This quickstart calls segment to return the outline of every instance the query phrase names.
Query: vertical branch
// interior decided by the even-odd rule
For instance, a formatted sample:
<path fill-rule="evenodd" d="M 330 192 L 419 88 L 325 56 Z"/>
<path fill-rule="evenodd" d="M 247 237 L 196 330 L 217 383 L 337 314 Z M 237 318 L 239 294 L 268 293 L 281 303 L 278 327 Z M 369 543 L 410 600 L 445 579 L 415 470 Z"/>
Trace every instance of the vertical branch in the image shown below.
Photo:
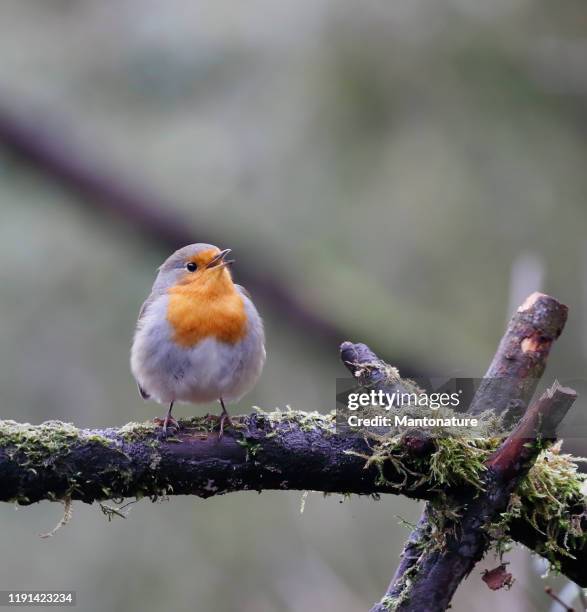
<path fill-rule="evenodd" d="M 500 414 L 508 410 L 512 418 L 521 416 L 535 391 L 537 385 L 545 370 L 548 356 L 553 342 L 560 336 L 568 315 L 568 308 L 550 296 L 539 293 L 532 293 L 513 315 L 491 363 L 469 409 L 470 414 L 478 414 L 487 410 Z"/>
<path fill-rule="evenodd" d="M 393 585 L 392 592 L 403 586 L 399 594 L 399 601 L 394 610 L 400 612 L 423 610 L 430 612 L 440 612 L 446 610 L 459 584 L 482 558 L 491 542 L 484 528 L 501 513 L 506 510 L 510 496 L 541 450 L 542 444 L 531 444 L 538 436 L 542 439 L 553 435 L 553 431 L 569 410 L 576 398 L 576 393 L 555 383 L 542 397 L 531 405 L 518 426 L 495 453 L 486 462 L 487 472 L 484 479 L 485 489 L 483 493 L 476 495 L 470 490 L 458 500 L 459 518 L 449 528 L 445 528 L 446 543 L 441 547 L 425 545 L 418 558 L 403 576 L 400 585 Z M 425 527 L 420 527 L 416 536 L 419 544 L 426 541 Z M 430 503 L 426 511 L 432 516 Z"/>
<path fill-rule="evenodd" d="M 550 296 L 533 292 L 513 315 L 491 363 L 469 409 L 470 414 L 478 414 L 489 409 L 500 415 L 507 410 L 511 418 L 523 414 L 545 369 L 548 356 L 553 343 L 560 335 L 567 320 L 568 308 Z M 470 571 L 486 550 L 486 540 L 480 536 L 482 528 L 507 502 L 512 489 L 504 486 L 495 492 L 491 508 L 476 508 L 477 515 L 471 515 L 467 531 L 463 527 L 462 542 L 452 538 L 452 550 L 446 552 L 444 557 L 438 550 L 429 550 L 430 518 L 435 511 L 428 502 L 419 522 L 402 551 L 402 560 L 382 600 L 372 608 L 372 612 L 386 612 L 393 601 L 396 610 L 421 609 L 413 606 L 418 599 L 431 606 L 428 610 L 446 610 L 458 584 Z M 502 461 L 515 449 L 518 453 L 511 453 L 511 458 L 520 457 L 519 437 L 516 442 L 509 440 L 496 462 Z M 566 411 L 570 407 L 561 402 L 560 407 Z M 440 592 L 435 591 L 434 584 L 440 585 Z M 520 480 L 512 478 L 512 487 Z M 436 593 L 436 598 L 430 599 L 430 592 Z M 553 413 L 550 423 L 557 421 Z M 491 473 L 500 473 L 497 467 Z M 554 413 L 559 409 L 556 401 Z"/>

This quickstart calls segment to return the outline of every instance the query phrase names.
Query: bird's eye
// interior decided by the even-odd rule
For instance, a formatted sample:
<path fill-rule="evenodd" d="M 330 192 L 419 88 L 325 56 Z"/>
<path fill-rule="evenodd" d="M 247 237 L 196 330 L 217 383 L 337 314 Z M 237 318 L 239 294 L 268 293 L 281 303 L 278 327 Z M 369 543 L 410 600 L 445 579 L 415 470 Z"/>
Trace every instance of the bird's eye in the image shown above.
<path fill-rule="evenodd" d="M 197 265 L 193 262 L 188 262 L 186 265 L 186 269 L 190 272 L 195 272 L 197 268 Z"/>

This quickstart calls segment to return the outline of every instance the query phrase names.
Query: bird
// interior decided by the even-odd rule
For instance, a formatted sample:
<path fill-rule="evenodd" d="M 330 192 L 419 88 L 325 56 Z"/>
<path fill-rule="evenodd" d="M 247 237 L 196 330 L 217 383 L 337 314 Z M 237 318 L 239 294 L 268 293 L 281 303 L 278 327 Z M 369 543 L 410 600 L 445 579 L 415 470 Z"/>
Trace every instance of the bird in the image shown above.
<path fill-rule="evenodd" d="M 171 428 L 177 430 L 179 423 L 171 416 L 175 402 L 198 404 L 218 401 L 221 406 L 219 440 L 223 435 L 225 423 L 232 424 L 225 404 L 237 401 L 254 387 L 260 376 L 266 359 L 264 327 L 262 320 L 248 292 L 232 280 L 231 267 L 235 260 L 227 258 L 232 251 L 203 243 L 186 245 L 169 256 L 159 268 L 151 292 L 141 307 L 132 343 L 130 364 L 141 398 L 168 405 L 168 412 L 164 419 L 155 419 L 165 436 Z"/>

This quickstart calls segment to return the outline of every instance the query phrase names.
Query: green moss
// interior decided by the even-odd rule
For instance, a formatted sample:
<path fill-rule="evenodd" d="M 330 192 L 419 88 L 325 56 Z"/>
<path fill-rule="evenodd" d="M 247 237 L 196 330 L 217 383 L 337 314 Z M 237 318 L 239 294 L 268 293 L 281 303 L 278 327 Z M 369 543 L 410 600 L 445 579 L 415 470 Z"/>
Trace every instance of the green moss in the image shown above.
<path fill-rule="evenodd" d="M 400 602 L 399 602 L 398 598 L 392 597 L 387 595 L 382 598 L 380 602 L 381 606 L 387 610 L 391 611 L 395 610 Z"/>
<path fill-rule="evenodd" d="M 158 435 L 161 431 L 161 425 L 154 421 L 149 421 L 145 422 L 132 422 L 125 425 L 118 430 L 118 434 L 127 442 L 144 441 L 146 437 L 151 439 L 150 444 L 157 446 L 159 443 L 159 439 Z M 221 420 L 213 415 L 206 415 L 204 416 L 195 416 L 179 419 L 178 423 L 182 432 L 193 433 L 197 432 L 207 434 L 218 431 Z M 237 430 L 246 429 L 246 425 L 241 421 L 244 417 L 232 417 L 232 425 L 225 425 L 225 431 L 231 428 Z M 180 440 L 172 436 L 168 436 L 165 440 L 167 442 L 179 442 Z"/>
<path fill-rule="evenodd" d="M 256 456 L 262 449 L 261 444 L 254 442 L 244 437 L 236 440 L 237 443 L 246 449 L 246 460 L 248 461 Z"/>
<path fill-rule="evenodd" d="M 495 445 L 490 441 L 472 438 L 441 437 L 435 440 L 436 450 L 431 456 L 429 464 L 430 475 L 429 480 L 431 485 L 440 485 L 455 486 L 467 484 L 479 490 L 483 490 L 483 474 L 486 470 L 484 463 Z"/>
<path fill-rule="evenodd" d="M 487 439 L 450 436 L 446 436 L 432 439 L 436 449 L 430 456 L 420 458 L 415 457 L 406 448 L 402 434 L 397 434 L 389 437 L 369 434 L 372 445 L 372 452 L 369 456 L 348 450 L 349 454 L 357 455 L 366 458 L 366 467 L 375 466 L 379 472 L 376 481 L 378 485 L 385 485 L 400 489 L 404 488 L 411 479 L 411 489 L 428 486 L 430 490 L 438 489 L 438 485 L 445 486 L 471 485 L 479 490 L 483 489 L 483 474 L 485 470 L 484 461 L 499 442 L 496 438 Z M 389 467 L 401 477 L 400 481 L 390 481 L 385 474 Z"/>
<path fill-rule="evenodd" d="M 480 491 L 484 489 L 485 461 L 503 440 L 499 437 L 473 438 L 451 435 L 444 435 L 433 439 L 435 448 L 431 454 L 422 458 L 414 458 L 407 449 L 400 434 L 385 437 L 369 434 L 372 454 L 359 455 L 365 459 L 367 467 L 375 467 L 378 473 L 376 479 L 377 484 L 403 489 L 408 485 L 413 489 L 423 487 L 438 494 L 430 504 L 431 531 L 425 543 L 426 547 L 443 547 L 447 536 L 458 522 L 462 510 L 446 497 L 445 488 L 463 486 L 472 487 Z M 587 475 L 577 473 L 577 458 L 560 453 L 560 444 L 542 450 L 533 465 L 512 496 L 507 510 L 487 529 L 493 540 L 493 547 L 500 555 L 512 545 L 508 527 L 512 520 L 523 520 L 545 537 L 546 541 L 540 553 L 548 559 L 554 569 L 559 569 L 561 556 L 573 556 L 571 551 L 587 546 L 587 533 L 583 528 L 587 515 L 587 500 L 583 492 L 587 482 Z M 392 473 L 399 476 L 390 481 Z"/>
<path fill-rule="evenodd" d="M 220 419 L 213 415 L 206 415 L 204 416 L 196 416 L 180 419 L 179 423 L 182 430 L 186 429 L 192 431 L 206 433 L 210 433 L 219 429 L 220 423 Z M 233 424 L 233 428 L 237 428 L 240 425 L 238 416 L 232 419 Z M 231 426 L 227 424 L 224 429 L 227 429 Z"/>
<path fill-rule="evenodd" d="M 50 457 L 61 456 L 69 453 L 72 445 L 80 441 L 97 443 L 108 447 L 112 444 L 110 440 L 94 433 L 90 434 L 77 428 L 71 424 L 58 421 L 48 421 L 39 425 L 23 424 L 8 420 L 2 420 L 0 424 L 0 447 L 7 448 L 7 454 L 12 457 L 18 456 L 22 466 L 42 461 Z"/>
<path fill-rule="evenodd" d="M 413 579 L 421 569 L 417 561 L 404 572 L 400 583 L 394 587 L 400 590 L 396 596 L 385 595 L 381 600 L 380 605 L 390 612 L 397 610 L 399 606 L 408 602 L 410 598 L 411 589 L 413 584 Z"/>
<path fill-rule="evenodd" d="M 560 570 L 560 556 L 574 557 L 572 552 L 587 546 L 587 534 L 582 525 L 587 518 L 587 500 L 584 494 L 587 476 L 577 472 L 577 462 L 586 460 L 560 453 L 560 444 L 541 451 L 534 464 L 511 498 L 509 506 L 499 519 L 487 527 L 494 549 L 501 555 L 512 545 L 508 529 L 513 520 L 526 522 L 545 537 L 545 544 L 539 552 L 550 562 L 552 570 Z M 463 484 L 482 490 L 485 469 L 484 461 L 499 444 L 498 438 L 486 440 L 467 440 L 455 438 L 435 439 L 436 449 L 429 458 L 420 466 L 423 482 L 440 493 L 428 505 L 429 524 L 425 533 L 420 533 L 419 547 L 426 552 L 445 548 L 447 536 L 456 530 L 462 508 L 450 503 L 438 485 L 449 486 Z M 377 443 L 374 457 L 368 458 L 368 463 L 380 466 L 387 460 L 398 470 L 411 474 L 413 466 L 407 457 L 401 455 L 399 437 Z M 403 575 L 396 597 L 386 596 L 379 603 L 387 610 L 393 611 L 409 600 L 413 581 L 421 570 L 417 562 Z"/>
<path fill-rule="evenodd" d="M 273 438 L 279 434 L 279 429 L 284 427 L 297 426 L 304 432 L 316 431 L 331 434 L 335 431 L 335 413 L 323 414 L 316 412 L 293 411 L 289 406 L 286 410 L 265 411 L 255 406 L 257 423 L 268 428 L 265 438 Z M 142 423 L 131 422 L 117 430 L 119 434 L 125 441 L 132 442 L 142 440 L 146 437 L 151 437 L 160 431 L 160 425 L 152 421 Z M 219 418 L 210 415 L 185 418 L 178 421 L 182 432 L 197 432 L 208 433 L 217 432 L 219 428 Z M 225 431 L 231 430 L 247 432 L 248 427 L 248 417 L 237 417 L 232 417 L 232 425 L 225 425 Z M 166 442 L 174 441 L 167 437 Z"/>
<path fill-rule="evenodd" d="M 135 422 L 130 422 L 118 429 L 118 434 L 126 441 L 131 442 L 146 438 L 144 436 L 151 436 L 161 429 L 159 425 L 152 421 L 142 422 L 143 423 Z"/>
<path fill-rule="evenodd" d="M 276 409 L 270 412 L 266 412 L 256 406 L 257 415 L 257 419 L 260 424 L 266 424 L 276 432 L 278 427 L 292 425 L 297 425 L 303 432 L 319 431 L 328 434 L 332 434 L 335 432 L 336 416 L 334 411 L 327 414 L 320 413 L 316 411 L 311 412 L 295 411 L 288 406 L 285 410 Z"/>
<path fill-rule="evenodd" d="M 537 551 L 549 560 L 553 570 L 560 569 L 560 556 L 567 556 L 573 558 L 572 550 L 583 548 L 587 543 L 587 534 L 581 526 L 587 517 L 587 500 L 583 492 L 587 479 L 587 475 L 577 472 L 578 467 L 577 462 L 585 460 L 560 452 L 560 443 L 548 449 L 542 451 L 517 490 L 512 496 L 507 510 L 489 530 L 494 538 L 494 547 L 499 553 L 511 544 L 509 536 L 509 525 L 512 520 L 523 520 L 547 538 L 542 550 Z"/>
<path fill-rule="evenodd" d="M 46 494 L 46 498 L 58 501 L 62 501 L 70 496 L 79 486 L 80 473 L 74 471 L 63 461 L 71 453 L 71 449 L 79 443 L 99 445 L 113 449 L 111 440 L 98 434 L 77 428 L 71 424 L 57 421 L 48 421 L 39 425 L 23 424 L 5 420 L 0 422 L 0 447 L 5 450 L 6 455 L 18 463 L 21 468 L 28 469 L 32 474 L 40 470 L 54 469 L 58 465 L 63 465 L 63 473 L 67 478 L 68 486 L 65 492 L 58 494 L 49 490 Z M 22 504 L 30 503 L 29 499 L 23 494 L 19 492 L 12 501 Z"/>

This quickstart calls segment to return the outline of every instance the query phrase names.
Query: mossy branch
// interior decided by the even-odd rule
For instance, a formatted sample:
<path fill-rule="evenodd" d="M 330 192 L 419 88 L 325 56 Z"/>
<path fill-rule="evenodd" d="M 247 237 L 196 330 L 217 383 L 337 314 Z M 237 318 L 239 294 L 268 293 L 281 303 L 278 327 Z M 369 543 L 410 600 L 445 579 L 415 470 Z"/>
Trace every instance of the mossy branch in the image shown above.
<path fill-rule="evenodd" d="M 174 438 L 160 439 L 160 428 L 151 422 L 129 424 L 118 429 L 86 430 L 55 421 L 35 426 L 0 420 L 0 501 L 26 505 L 42 500 L 79 500 L 89 503 L 114 499 L 190 495 L 205 497 L 246 490 L 314 490 L 329 493 L 370 495 L 395 494 L 442 503 L 446 498 L 471 487 L 478 491 L 484 476 L 484 463 L 496 448 L 499 440 L 433 439 L 408 435 L 379 439 L 335 432 L 333 415 L 292 411 L 276 411 L 232 418 L 235 427 L 228 427 L 220 440 L 217 420 L 205 417 L 180 420 L 180 429 Z M 567 575 L 586 587 L 587 549 L 581 529 L 587 529 L 587 509 L 580 491 L 582 481 L 570 458 L 553 449 L 543 451 L 519 489 L 515 513 L 507 524 L 499 523 L 496 528 L 509 530 L 509 536 L 556 562 Z M 563 520 L 576 525 L 578 537 L 569 539 L 555 528 Z M 544 494 L 545 489 L 556 502 L 556 516 L 552 515 L 553 505 Z"/>
<path fill-rule="evenodd" d="M 246 490 L 313 490 L 328 493 L 371 495 L 396 494 L 429 501 L 426 510 L 409 541 L 394 580 L 376 610 L 398 609 L 411 610 L 425 602 L 427 611 L 445 609 L 458 583 L 492 542 L 498 546 L 506 539 L 516 540 L 542 555 L 576 583 L 587 586 L 587 504 L 581 490 L 584 480 L 572 458 L 550 445 L 557 425 L 574 399 L 573 392 L 557 387 L 533 405 L 515 431 L 503 445 L 499 437 L 432 436 L 424 432 L 382 435 L 336 431 L 334 415 L 293 411 L 260 412 L 234 418 L 220 439 L 216 417 L 183 419 L 175 436 L 162 439 L 160 427 L 152 423 L 132 423 L 117 429 L 86 430 L 54 421 L 35 426 L 0 420 L 0 501 L 29 504 L 42 500 L 80 500 L 88 503 L 113 499 L 190 495 L 205 497 Z M 542 372 L 550 345 L 565 324 L 566 308 L 548 302 L 553 298 L 537 295 L 517 314 L 518 324 L 509 327 L 507 334 L 517 334 L 519 346 L 502 340 L 501 358 L 518 365 L 506 364 L 514 377 L 533 377 Z M 378 359 L 365 345 L 345 343 L 340 347 L 343 361 L 360 383 L 388 390 L 401 390 L 414 383 L 401 378 L 397 370 Z M 511 385 L 511 394 L 497 394 L 494 404 L 497 413 L 526 405 L 535 384 Z M 429 591 L 438 597 L 418 600 Z M 482 401 L 488 401 L 488 387 L 484 387 Z M 493 426 L 503 417 L 486 419 Z M 448 584 L 436 571 L 444 577 L 455 577 Z M 492 368 L 500 366 L 496 355 Z"/>
<path fill-rule="evenodd" d="M 473 487 L 446 498 L 442 504 L 430 502 L 410 542 L 413 546 L 415 539 L 421 545 L 417 557 L 392 586 L 396 602 L 392 609 L 399 611 L 424 610 L 434 611 L 446 610 L 459 584 L 482 558 L 492 543 L 491 528 L 507 510 L 511 495 L 540 453 L 546 440 L 565 415 L 576 398 L 575 391 L 554 385 L 539 400 L 532 404 L 519 425 L 485 461 L 479 491 L 475 491 Z M 580 539 L 585 545 L 586 539 L 580 529 Z M 560 521 L 558 511 L 555 520 Z"/>
<path fill-rule="evenodd" d="M 11 421 L 0 421 L 0 501 L 13 501 L 24 505 L 43 500 L 55 500 L 69 497 L 89 503 L 109 499 L 171 495 L 195 495 L 203 498 L 235 491 L 250 490 L 315 490 L 327 493 L 360 494 L 402 493 L 413 498 L 424 498 L 429 494 L 416 469 L 422 453 L 420 449 L 407 449 L 401 456 L 409 472 L 401 464 L 385 466 L 385 478 L 381 478 L 381 469 L 375 465 L 365 469 L 365 458 L 374 454 L 373 443 L 360 435 L 336 435 L 334 415 L 290 411 L 259 412 L 246 416 L 232 417 L 233 426 L 226 427 L 222 439 L 218 434 L 218 420 L 214 417 L 196 417 L 179 421 L 179 430 L 173 437 L 161 438 L 161 428 L 153 423 L 132 423 L 118 429 L 84 430 L 65 423 L 51 421 L 39 425 L 21 424 Z"/>
<path fill-rule="evenodd" d="M 404 548 L 402 560 L 383 599 L 373 608 L 373 612 L 425 609 L 439 612 L 447 609 L 459 582 L 466 577 L 492 544 L 499 549 L 507 538 L 515 539 L 546 555 L 552 564 L 583 586 L 587 585 L 586 556 L 583 552 L 586 542 L 586 503 L 581 491 L 582 478 L 577 476 L 576 467 L 568 457 L 561 458 L 556 450 L 547 470 L 563 461 L 572 465 L 563 478 L 556 480 L 560 488 L 556 498 L 543 494 L 549 489 L 545 482 L 533 488 L 531 504 L 550 498 L 548 503 L 528 514 L 527 501 L 521 502 L 520 493 L 528 483 L 533 483 L 545 459 L 544 447 L 554 439 L 554 431 L 574 401 L 576 394 L 555 384 L 543 397 L 532 405 L 518 426 L 484 462 L 478 492 L 473 487 L 445 497 L 442 503 L 430 502 Z M 511 320 L 482 383 L 469 408 L 469 413 L 477 415 L 490 413 L 512 421 L 524 414 L 544 370 L 552 344 L 560 335 L 567 319 L 568 308 L 548 295 L 533 293 L 518 309 Z M 528 523 L 544 536 L 539 547 L 526 531 Z M 495 522 L 501 516 L 503 529 L 495 528 Z M 572 537 L 567 537 L 569 524 L 573 531 Z M 548 483 L 553 480 L 542 473 Z M 522 525 L 517 523 L 523 513 Z M 572 540 L 573 552 L 568 548 Z M 540 521 L 531 519 L 539 515 Z"/>

